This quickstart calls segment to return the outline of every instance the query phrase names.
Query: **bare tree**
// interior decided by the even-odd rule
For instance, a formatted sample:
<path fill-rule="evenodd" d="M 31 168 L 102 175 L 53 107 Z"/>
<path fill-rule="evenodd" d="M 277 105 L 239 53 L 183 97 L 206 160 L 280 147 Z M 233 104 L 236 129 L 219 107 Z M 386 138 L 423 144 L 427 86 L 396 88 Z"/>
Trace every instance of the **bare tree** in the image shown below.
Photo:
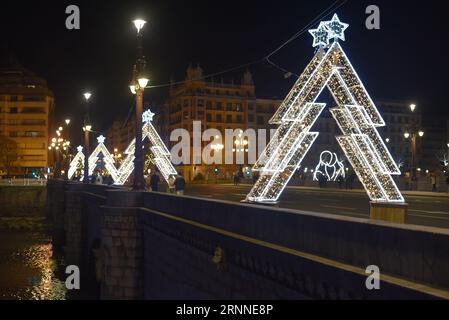
<path fill-rule="evenodd" d="M 1 168 L 5 171 L 7 176 L 9 176 L 14 166 L 14 162 L 17 161 L 18 157 L 17 148 L 17 143 L 13 140 L 4 136 L 0 136 L 0 168 Z"/>

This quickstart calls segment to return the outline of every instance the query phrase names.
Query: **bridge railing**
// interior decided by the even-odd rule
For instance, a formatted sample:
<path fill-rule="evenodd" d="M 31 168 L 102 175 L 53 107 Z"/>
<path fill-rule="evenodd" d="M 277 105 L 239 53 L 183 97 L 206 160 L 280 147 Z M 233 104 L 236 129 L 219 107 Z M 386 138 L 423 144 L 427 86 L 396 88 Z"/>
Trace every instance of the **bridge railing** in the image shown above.
<path fill-rule="evenodd" d="M 199 299 L 203 298 L 240 299 L 276 298 L 291 299 L 310 298 L 349 299 L 449 298 L 449 231 L 435 228 L 405 225 L 396 225 L 362 219 L 244 204 L 151 192 L 135 192 L 123 188 L 62 182 L 49 184 L 49 202 L 63 201 L 64 205 L 49 206 L 55 216 L 62 215 L 67 249 L 79 247 L 78 256 L 88 260 L 86 267 L 93 264 L 102 265 L 101 286 L 101 297 L 111 299 L 151 298 L 156 299 Z M 365 286 L 365 268 L 371 265 L 379 266 L 381 274 L 381 290 L 368 291 Z M 92 257 L 94 248 L 98 254 L 98 239 L 101 243 L 101 262 Z"/>

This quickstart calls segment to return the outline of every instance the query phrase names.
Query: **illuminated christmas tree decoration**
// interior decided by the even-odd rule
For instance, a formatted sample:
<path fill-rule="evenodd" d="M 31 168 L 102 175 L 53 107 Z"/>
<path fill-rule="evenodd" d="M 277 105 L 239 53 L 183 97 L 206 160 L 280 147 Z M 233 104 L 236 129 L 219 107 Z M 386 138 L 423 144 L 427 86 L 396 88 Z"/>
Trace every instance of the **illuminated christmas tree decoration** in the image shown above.
<path fill-rule="evenodd" d="M 325 26 L 329 32 L 329 39 L 340 39 L 344 41 L 345 41 L 345 37 L 344 33 L 345 31 L 349 26 L 349 24 L 343 23 L 338 18 L 337 14 L 334 14 L 334 15 L 331 21 L 329 21 L 325 22 Z"/>
<path fill-rule="evenodd" d="M 337 140 L 373 202 L 393 202 L 402 203 L 404 200 L 391 175 L 399 175 L 400 171 L 379 134 L 376 128 L 385 126 L 385 123 L 376 107 L 339 43 L 335 40 L 329 47 L 317 52 L 281 105 L 269 122 L 280 126 L 252 169 L 259 172 L 260 176 L 245 200 L 251 202 L 270 203 L 277 202 L 282 192 L 314 142 L 319 133 L 309 131 L 326 105 L 315 103 L 325 86 L 329 89 L 338 106 L 330 110 L 343 134 Z M 309 30 L 314 38 L 313 46 L 325 47 L 331 38 L 344 39 L 344 32 L 348 25 L 340 22 L 336 15 L 330 22 L 321 22 L 318 29 Z M 324 39 L 324 26 L 326 26 L 327 40 Z"/>
<path fill-rule="evenodd" d="M 89 157 L 89 175 L 92 175 L 95 170 L 97 166 L 97 163 L 99 159 L 99 155 L 101 154 L 103 155 L 102 160 L 106 169 L 111 176 L 114 182 L 119 179 L 119 175 L 115 166 L 115 161 L 113 157 L 109 152 L 104 143 L 106 138 L 101 135 L 97 138 L 98 145 L 94 150 Z"/>
<path fill-rule="evenodd" d="M 326 26 L 325 22 L 321 22 L 318 28 L 309 30 L 309 32 L 313 37 L 314 38 L 313 47 L 321 46 L 326 48 L 329 44 L 329 31 Z"/>
<path fill-rule="evenodd" d="M 324 177 L 328 181 L 337 181 L 339 177 L 345 178 L 345 170 L 343 162 L 339 160 L 337 154 L 329 151 L 323 151 L 320 155 L 320 159 L 315 169 L 313 177 L 313 181 L 320 181 L 320 176 Z"/>
<path fill-rule="evenodd" d="M 171 175 L 177 175 L 177 172 L 171 162 L 171 155 L 151 122 L 152 122 L 154 114 L 149 109 L 142 114 L 143 125 L 142 132 L 142 140 L 149 139 L 152 146 L 151 146 L 150 150 L 153 154 L 154 158 L 154 163 L 168 184 L 168 180 Z M 128 147 L 124 152 L 127 156 L 124 160 L 118 171 L 118 179 L 114 180 L 116 185 L 123 185 L 134 170 L 134 163 L 135 139 L 133 139 Z"/>
<path fill-rule="evenodd" d="M 85 157 L 82 151 L 83 151 L 83 147 L 82 146 L 78 146 L 77 149 L 77 153 L 70 163 L 68 173 L 68 178 L 69 180 L 72 179 L 78 168 L 77 167 L 81 159 L 81 163 L 84 164 L 84 159 Z"/>

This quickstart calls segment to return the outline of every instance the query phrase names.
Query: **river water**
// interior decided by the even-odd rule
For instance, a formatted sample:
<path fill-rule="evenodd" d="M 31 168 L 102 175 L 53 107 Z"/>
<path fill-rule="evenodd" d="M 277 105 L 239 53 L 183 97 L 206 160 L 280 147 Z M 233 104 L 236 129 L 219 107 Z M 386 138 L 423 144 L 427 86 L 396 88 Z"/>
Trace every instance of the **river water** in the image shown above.
<path fill-rule="evenodd" d="M 4 229 L 0 228 L 0 300 L 62 300 L 67 298 L 67 291 L 63 279 L 63 273 L 59 270 L 62 263 L 61 259 L 57 258 L 52 245 L 51 238 L 47 231 L 29 231 Z"/>

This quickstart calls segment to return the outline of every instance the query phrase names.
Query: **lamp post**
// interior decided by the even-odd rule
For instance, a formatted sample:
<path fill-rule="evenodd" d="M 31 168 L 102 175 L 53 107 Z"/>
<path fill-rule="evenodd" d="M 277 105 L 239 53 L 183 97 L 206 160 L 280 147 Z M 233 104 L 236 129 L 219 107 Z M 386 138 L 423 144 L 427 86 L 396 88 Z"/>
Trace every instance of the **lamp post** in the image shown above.
<path fill-rule="evenodd" d="M 143 39 L 142 29 L 146 22 L 146 21 L 139 19 L 133 21 L 137 31 L 137 56 L 133 71 L 133 77 L 129 87 L 132 93 L 136 95 L 135 136 L 136 139 L 135 146 L 134 175 L 133 190 L 144 190 L 144 165 L 142 147 L 142 120 L 143 98 L 144 89 L 148 85 L 149 80 L 146 74 L 146 62 L 143 53 L 142 39 Z"/>
<path fill-rule="evenodd" d="M 411 145 L 411 156 L 410 165 L 411 185 L 411 189 L 413 189 L 411 184 L 417 182 L 416 169 L 416 161 L 417 155 L 416 157 L 417 149 L 417 137 L 418 137 L 422 138 L 424 135 L 424 131 L 419 128 L 419 124 L 417 123 L 415 119 L 414 119 L 411 124 L 410 128 L 408 128 L 404 134 L 404 138 L 406 139 L 410 139 Z M 411 103 L 410 108 L 411 112 L 414 113 L 416 109 L 416 105 Z"/>
<path fill-rule="evenodd" d="M 89 183 L 89 178 L 88 180 L 89 172 L 89 132 L 91 131 L 92 127 L 89 116 L 89 100 L 92 96 L 91 93 L 87 92 L 83 94 L 86 104 L 86 109 L 84 123 L 83 132 L 84 130 L 84 156 L 85 154 L 84 163 L 84 174 L 83 183 L 85 184 Z"/>
<path fill-rule="evenodd" d="M 243 166 L 244 166 L 246 162 L 245 158 L 245 154 L 248 153 L 249 149 L 248 151 L 249 144 L 248 140 L 244 139 L 243 134 L 243 130 L 240 130 L 240 132 L 234 141 L 235 147 L 233 150 L 234 153 L 236 153 L 236 164 L 237 162 L 237 154 L 239 153 L 243 153 L 243 164 L 239 166 L 238 175 L 243 174 Z"/>

